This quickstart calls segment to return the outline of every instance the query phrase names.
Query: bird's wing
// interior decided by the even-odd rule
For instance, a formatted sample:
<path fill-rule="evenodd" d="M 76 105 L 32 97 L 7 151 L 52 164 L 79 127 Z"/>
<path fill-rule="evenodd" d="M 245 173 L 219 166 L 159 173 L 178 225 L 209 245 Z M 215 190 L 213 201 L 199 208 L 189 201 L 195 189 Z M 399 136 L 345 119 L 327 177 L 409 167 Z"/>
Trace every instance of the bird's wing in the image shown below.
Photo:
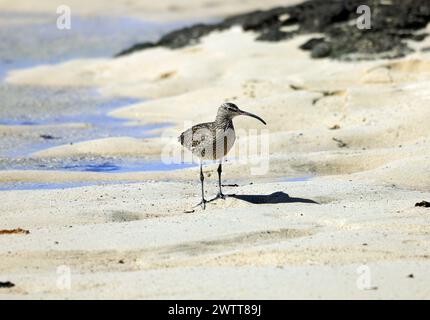
<path fill-rule="evenodd" d="M 213 139 L 213 132 L 211 129 L 211 123 L 203 123 L 194 126 L 189 129 L 185 131 L 178 137 L 178 141 L 185 147 L 192 151 L 197 148 L 201 148 L 202 146 L 210 143 Z"/>

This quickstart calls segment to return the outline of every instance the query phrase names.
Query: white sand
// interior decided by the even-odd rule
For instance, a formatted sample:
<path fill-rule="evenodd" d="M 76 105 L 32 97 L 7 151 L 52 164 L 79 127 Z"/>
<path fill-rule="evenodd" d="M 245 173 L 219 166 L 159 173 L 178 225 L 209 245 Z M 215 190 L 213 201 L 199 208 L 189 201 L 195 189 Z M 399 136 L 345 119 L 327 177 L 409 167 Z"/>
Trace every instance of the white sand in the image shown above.
<path fill-rule="evenodd" d="M 358 177 L 413 188 L 426 189 L 430 178 L 429 163 L 430 152 L 429 141 L 430 127 L 427 123 L 430 115 L 428 93 L 430 89 L 430 53 L 423 53 L 393 61 L 378 61 L 354 63 L 344 63 L 326 60 L 311 60 L 306 52 L 297 49 L 309 36 L 278 43 L 255 42 L 252 34 L 233 29 L 229 31 L 209 35 L 198 45 L 174 51 L 160 48 L 143 51 L 123 58 L 111 60 L 82 60 L 12 72 L 7 79 L 10 83 L 48 85 L 96 85 L 107 95 L 130 95 L 151 100 L 111 112 L 113 116 L 136 120 L 141 124 L 171 122 L 175 126 L 162 131 L 161 138 L 140 140 L 129 138 L 112 138 L 57 147 L 37 152 L 36 157 L 56 157 L 87 154 L 104 155 L 132 155 L 158 158 L 168 149 L 177 154 L 181 148 L 176 142 L 177 134 L 194 123 L 213 120 L 220 102 L 228 99 L 264 118 L 270 124 L 265 128 L 249 118 L 236 118 L 236 128 L 245 130 L 238 138 L 245 142 L 249 139 L 258 139 L 268 128 L 271 160 L 270 171 L 279 176 L 286 175 L 293 171 L 310 171 L 314 174 L 341 174 L 360 173 Z M 303 90 L 293 90 L 290 85 L 303 87 Z M 330 96 L 322 96 L 326 91 L 335 92 Z M 341 142 L 348 144 L 343 148 L 338 148 Z M 339 130 L 329 130 L 337 124 Z M 259 129 L 255 132 L 247 131 L 252 128 Z M 42 77 L 51 73 L 53 77 Z M 155 63 L 161 59 L 163 64 Z M 171 76 L 162 78 L 167 73 Z"/>
<path fill-rule="evenodd" d="M 242 186 L 227 191 L 243 194 L 267 195 L 276 192 L 287 192 L 292 203 L 251 204 L 235 199 L 211 203 L 205 212 L 184 213 L 182 210 L 194 204 L 198 192 L 195 184 L 148 182 L 143 184 L 90 187 L 53 191 L 24 191 L 0 192 L 0 200 L 3 204 L 2 225 L 9 228 L 22 227 L 31 230 L 29 235 L 0 236 L 1 275 L 17 284 L 16 288 L 1 291 L 0 298 L 24 297 L 36 298 L 283 298 L 429 298 L 429 240 L 428 209 L 413 207 L 414 202 L 430 196 L 426 193 L 331 179 L 315 179 L 308 182 L 289 183 L 285 182 Z M 70 267 L 72 286 L 69 291 L 57 287 L 57 268 L 64 265 Z M 356 286 L 363 266 L 369 267 L 371 277 L 369 291 Z M 300 203 L 301 199 L 313 199 L 321 204 Z M 217 187 L 211 183 L 208 192 L 213 194 Z"/>

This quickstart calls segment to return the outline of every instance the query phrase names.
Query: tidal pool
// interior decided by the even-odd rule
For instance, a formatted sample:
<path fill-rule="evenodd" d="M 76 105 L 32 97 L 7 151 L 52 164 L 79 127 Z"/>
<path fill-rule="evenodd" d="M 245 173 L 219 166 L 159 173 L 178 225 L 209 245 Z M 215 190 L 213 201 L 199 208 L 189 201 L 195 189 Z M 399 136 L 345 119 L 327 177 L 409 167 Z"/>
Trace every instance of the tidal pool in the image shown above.
<path fill-rule="evenodd" d="M 84 157 L 57 159 L 37 159 L 30 157 L 33 152 L 56 146 L 109 137 L 125 137 L 144 138 L 153 136 L 152 130 L 168 127 L 170 123 L 164 123 L 149 125 L 130 125 L 127 120 L 108 116 L 112 110 L 134 104 L 142 101 L 134 98 L 126 97 L 106 97 L 101 95 L 96 88 L 71 87 L 45 87 L 10 84 L 6 82 L 8 72 L 16 69 L 29 68 L 43 64 L 53 64 L 79 58 L 110 58 L 123 49 L 139 42 L 154 41 L 167 32 L 190 23 L 184 22 L 164 24 L 144 21 L 134 18 L 110 16 L 82 17 L 72 14 L 72 26 L 70 30 L 59 30 L 56 25 L 57 16 L 54 11 L 52 15 L 30 13 L 0 12 L 2 23 L 0 31 L 0 108 L 0 170 L 53 170 L 95 172 L 128 172 L 154 170 L 172 170 L 193 166 L 189 164 L 165 164 L 161 162 L 129 158 Z M 23 188 L 59 188 L 69 184 L 51 184 L 25 183 L 23 184 L 0 184 L 0 189 Z"/>

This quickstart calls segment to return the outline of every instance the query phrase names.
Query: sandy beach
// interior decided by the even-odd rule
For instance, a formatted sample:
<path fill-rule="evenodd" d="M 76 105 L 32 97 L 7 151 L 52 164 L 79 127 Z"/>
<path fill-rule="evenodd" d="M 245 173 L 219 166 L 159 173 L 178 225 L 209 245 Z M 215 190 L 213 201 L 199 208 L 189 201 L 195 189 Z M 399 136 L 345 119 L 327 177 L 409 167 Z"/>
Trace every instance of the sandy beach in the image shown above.
<path fill-rule="evenodd" d="M 423 200 L 430 201 L 430 98 L 430 38 L 404 41 L 412 52 L 395 58 L 381 56 L 355 60 L 311 57 L 311 52 L 299 48 L 312 39 L 322 37 L 324 33 L 302 33 L 281 41 L 258 41 L 259 31 L 233 27 L 208 33 L 195 43 L 174 49 L 156 46 L 114 58 L 119 49 L 112 44 L 109 56 L 88 54 L 62 57 L 54 62 L 33 55 L 38 64 L 6 68 L 1 84 L 0 121 L 0 282 L 12 282 L 14 286 L 0 289 L 0 299 L 382 299 L 430 299 L 430 209 L 415 205 Z M 234 120 L 238 135 L 235 147 L 226 159 L 223 174 L 227 199 L 210 202 L 205 210 L 195 206 L 200 200 L 199 172 L 196 163 L 182 164 L 184 152 L 176 137 L 190 125 L 214 120 L 219 105 L 228 100 L 264 118 L 267 127 L 242 116 Z M 184 21 L 210 21 L 234 14 L 286 5 L 285 1 L 245 1 L 177 2 L 167 0 L 156 3 L 133 1 L 93 2 L 70 1 L 78 16 L 95 17 L 103 5 L 119 16 L 160 23 Z M 0 3 L 0 12 L 13 12 L 23 16 L 34 14 L 45 22 L 45 14 L 57 6 L 57 1 L 45 0 L 37 8 L 24 8 L 12 0 Z M 207 199 L 214 197 L 217 191 L 217 165 L 208 163 L 204 168 Z M 135 36 L 122 40 L 131 47 Z M 104 43 L 91 38 L 94 47 Z M 418 33 L 430 33 L 430 25 Z M 82 37 L 74 37 L 78 49 Z M 158 25 L 154 30 L 165 33 Z M 301 1 L 288 1 L 291 6 Z"/>

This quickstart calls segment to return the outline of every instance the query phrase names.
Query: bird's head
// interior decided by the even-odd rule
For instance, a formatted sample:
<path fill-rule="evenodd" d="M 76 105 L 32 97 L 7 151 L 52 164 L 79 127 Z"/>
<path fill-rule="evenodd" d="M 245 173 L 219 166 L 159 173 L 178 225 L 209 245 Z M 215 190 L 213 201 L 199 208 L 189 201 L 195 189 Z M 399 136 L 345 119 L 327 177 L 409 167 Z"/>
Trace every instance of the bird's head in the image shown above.
<path fill-rule="evenodd" d="M 242 110 L 238 108 L 235 104 L 230 102 L 226 102 L 221 105 L 218 110 L 217 119 L 226 119 L 230 120 L 235 117 L 241 115 L 249 116 L 255 118 L 259 120 L 264 124 L 266 125 L 266 123 L 263 119 L 256 115 Z"/>

